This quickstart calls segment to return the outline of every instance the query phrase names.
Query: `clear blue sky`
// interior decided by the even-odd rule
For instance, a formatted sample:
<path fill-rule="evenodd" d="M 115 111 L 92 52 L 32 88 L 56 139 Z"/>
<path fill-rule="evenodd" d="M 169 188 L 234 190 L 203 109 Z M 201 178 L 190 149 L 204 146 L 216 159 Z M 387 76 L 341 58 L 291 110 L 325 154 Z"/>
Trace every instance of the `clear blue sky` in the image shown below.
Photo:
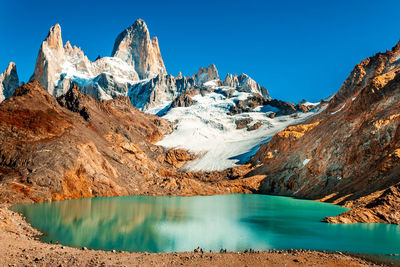
<path fill-rule="evenodd" d="M 99 55 L 108 57 L 111 53 L 116 36 L 138 18 L 145 19 L 152 36 L 158 36 L 162 54 L 168 73 L 175 75 L 180 71 L 187 75 L 197 72 L 198 68 L 212 63 L 216 64 L 222 80 L 227 73 L 246 73 L 268 89 L 272 97 L 292 101 L 297 101 L 303 98 L 316 101 L 337 91 L 355 64 L 379 51 L 390 49 L 400 40 L 400 21 L 399 17 L 400 1 L 267 1 L 244 0 L 240 1 L 191 1 L 187 0 L 155 1 L 112 1 L 40 0 L 34 1 L 0 0 L 0 69 L 4 70 L 10 60 L 16 62 L 21 81 L 27 81 L 33 72 L 39 46 L 52 25 L 60 22 L 64 42 L 70 40 L 71 44 L 81 47 L 92 61 Z"/>

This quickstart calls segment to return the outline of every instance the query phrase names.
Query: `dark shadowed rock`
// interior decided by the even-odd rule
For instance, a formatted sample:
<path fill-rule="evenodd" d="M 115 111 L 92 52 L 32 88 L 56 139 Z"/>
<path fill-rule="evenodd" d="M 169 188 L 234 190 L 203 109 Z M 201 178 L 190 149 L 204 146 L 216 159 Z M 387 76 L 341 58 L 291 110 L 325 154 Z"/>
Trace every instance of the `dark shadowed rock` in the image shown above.
<path fill-rule="evenodd" d="M 296 110 L 301 112 L 306 113 L 310 110 L 309 109 L 307 106 L 301 104 L 297 104 L 295 107 Z"/>
<path fill-rule="evenodd" d="M 262 126 L 262 123 L 261 122 L 257 122 L 247 128 L 248 131 L 251 131 L 256 130 Z"/>
<path fill-rule="evenodd" d="M 196 92 L 198 93 L 199 91 L 198 89 L 194 89 L 187 92 L 182 93 L 181 95 L 174 99 L 174 100 L 172 103 L 170 108 L 183 107 L 188 107 L 196 103 L 191 97 L 195 91 Z"/>
<path fill-rule="evenodd" d="M 0 74 L 0 102 L 11 97 L 14 92 L 19 85 L 19 80 L 15 63 L 14 62 L 10 62 L 8 66 L 4 72 Z"/>
<path fill-rule="evenodd" d="M 235 121 L 236 127 L 236 129 L 242 129 L 247 128 L 248 123 L 249 124 L 254 120 L 251 118 L 245 118 L 243 119 L 239 119 Z"/>
<path fill-rule="evenodd" d="M 85 120 L 89 120 L 89 114 L 87 109 L 84 105 L 85 100 L 85 96 L 81 93 L 80 93 L 78 85 L 74 85 L 66 94 L 57 98 L 57 100 L 61 106 L 65 107 L 73 112 L 80 114 Z"/>
<path fill-rule="evenodd" d="M 251 96 L 251 97 L 244 100 L 238 100 L 236 104 L 230 108 L 229 116 L 230 115 L 234 115 L 253 111 L 256 107 L 268 104 L 268 100 L 265 100 L 261 95 L 255 94 Z"/>

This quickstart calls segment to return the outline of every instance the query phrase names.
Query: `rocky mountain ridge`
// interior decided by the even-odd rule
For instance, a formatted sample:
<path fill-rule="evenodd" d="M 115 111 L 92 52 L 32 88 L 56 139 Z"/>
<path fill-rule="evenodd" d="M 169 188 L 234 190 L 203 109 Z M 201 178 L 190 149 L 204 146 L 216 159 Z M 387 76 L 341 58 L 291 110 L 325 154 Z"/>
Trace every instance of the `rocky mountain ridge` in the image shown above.
<path fill-rule="evenodd" d="M 300 124 L 288 127 L 280 133 L 275 134 L 269 143 L 263 145 L 254 157 L 254 164 L 259 166 L 251 173 L 268 175 L 260 189 L 262 193 L 285 195 L 315 199 L 340 204 L 354 209 L 336 218 L 326 219 L 330 222 L 386 222 L 399 224 L 398 184 L 400 180 L 400 159 L 398 151 L 400 146 L 400 84 L 399 43 L 392 50 L 385 53 L 379 53 L 357 65 L 323 111 Z"/>
<path fill-rule="evenodd" d="M 78 85 L 81 91 L 101 100 L 107 100 L 119 96 L 129 96 L 134 106 L 144 111 L 170 103 L 183 92 L 194 88 L 222 86 L 223 85 L 239 89 L 243 91 L 257 93 L 268 99 L 268 91 L 245 74 L 231 76 L 233 81 L 224 83 L 220 79 L 215 65 L 211 65 L 206 68 L 200 68 L 197 74 L 185 78 L 180 74 L 175 77 L 167 73 L 161 54 L 157 37 L 150 38 L 150 34 L 146 23 L 139 18 L 133 24 L 118 35 L 115 41 L 113 50 L 110 57 L 99 57 L 94 62 L 90 61 L 81 49 L 71 45 L 68 40 L 64 46 L 61 34 L 61 26 L 57 24 L 51 28 L 39 50 L 34 73 L 30 80 L 38 80 L 53 95 L 57 97 L 66 93 L 74 84 Z"/>

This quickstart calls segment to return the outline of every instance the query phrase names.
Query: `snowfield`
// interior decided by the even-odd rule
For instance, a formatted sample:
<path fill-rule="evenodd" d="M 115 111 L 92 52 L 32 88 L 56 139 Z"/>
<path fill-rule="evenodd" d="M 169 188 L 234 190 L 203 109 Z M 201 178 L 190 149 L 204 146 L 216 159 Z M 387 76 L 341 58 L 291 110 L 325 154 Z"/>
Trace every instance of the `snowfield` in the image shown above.
<path fill-rule="evenodd" d="M 236 100 L 248 98 L 252 94 L 241 92 L 236 92 L 231 98 L 227 98 L 223 95 L 219 93 L 214 92 L 204 95 L 197 95 L 192 98 L 198 102 L 190 107 L 182 107 L 171 109 L 162 117 L 170 121 L 176 122 L 176 130 L 156 144 L 169 148 L 180 148 L 188 150 L 189 152 L 197 155 L 196 159 L 186 164 L 183 169 L 190 171 L 202 171 L 223 170 L 230 167 L 247 162 L 250 158 L 258 149 L 261 144 L 267 141 L 276 133 L 282 130 L 289 125 L 301 122 L 315 114 L 315 112 L 303 113 L 297 113 L 297 118 L 291 115 L 283 116 L 278 116 L 272 119 L 268 117 L 269 113 L 278 111 L 274 108 L 269 106 L 257 107 L 253 112 L 240 114 L 232 116 L 227 114 L 231 106 L 233 106 Z M 249 118 L 253 119 L 249 126 L 261 121 L 262 126 L 256 130 L 250 131 L 246 128 L 238 130 L 234 121 L 245 118 Z"/>

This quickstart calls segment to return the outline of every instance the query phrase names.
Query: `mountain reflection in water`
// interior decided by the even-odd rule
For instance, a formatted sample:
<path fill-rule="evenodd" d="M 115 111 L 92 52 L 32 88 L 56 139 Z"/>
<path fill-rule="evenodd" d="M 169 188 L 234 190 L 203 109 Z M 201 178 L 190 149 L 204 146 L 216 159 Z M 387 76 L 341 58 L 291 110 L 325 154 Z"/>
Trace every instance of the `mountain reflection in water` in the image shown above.
<path fill-rule="evenodd" d="M 14 206 L 13 210 L 23 213 L 31 224 L 46 234 L 41 239 L 48 242 L 56 240 L 65 245 L 111 250 L 161 252 L 190 251 L 199 246 L 207 250 L 217 251 L 221 248 L 236 251 L 251 248 L 259 250 L 294 248 L 325 250 L 336 250 L 376 254 L 384 254 L 397 253 L 400 246 L 400 239 L 392 238 L 400 233 L 400 227 L 395 225 L 373 224 L 334 225 L 320 222 L 326 216 L 334 216 L 346 210 L 345 208 L 324 203 L 274 196 L 234 194 L 230 195 L 185 197 L 136 196 L 84 199 L 35 204 L 23 204 Z"/>

